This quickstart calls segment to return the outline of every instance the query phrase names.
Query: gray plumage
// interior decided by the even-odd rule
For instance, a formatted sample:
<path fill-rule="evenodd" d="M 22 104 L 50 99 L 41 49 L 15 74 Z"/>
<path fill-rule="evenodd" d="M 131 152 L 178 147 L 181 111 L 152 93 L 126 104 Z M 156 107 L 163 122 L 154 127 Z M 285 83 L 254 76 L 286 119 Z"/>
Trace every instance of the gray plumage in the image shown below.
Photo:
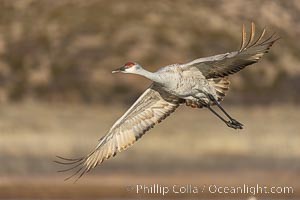
<path fill-rule="evenodd" d="M 246 42 L 246 35 L 243 25 L 242 32 L 242 40 L 240 49 L 236 51 L 204 58 L 197 59 L 185 64 L 174 64 L 164 67 L 153 73 L 145 70 L 138 63 L 129 62 L 113 72 L 131 73 L 141 75 L 153 81 L 153 83 L 138 99 L 120 119 L 116 121 L 107 134 L 100 139 L 98 144 L 94 150 L 86 156 L 78 159 L 70 159 L 57 157 L 62 160 L 56 162 L 62 164 L 70 164 L 74 166 L 63 171 L 67 171 L 73 169 L 78 169 L 70 178 L 78 174 L 79 178 L 105 160 L 115 155 L 119 152 L 129 147 L 151 128 L 160 122 L 173 112 L 180 105 L 184 103 L 189 106 L 200 108 L 205 107 L 209 109 L 228 126 L 235 129 L 242 129 L 243 125 L 234 119 L 220 106 L 219 102 L 222 101 L 229 88 L 229 83 L 228 76 L 239 71 L 247 66 L 257 62 L 269 49 L 278 38 L 273 35 L 264 40 L 265 28 L 255 41 L 255 26 L 252 22 L 250 37 Z M 226 120 L 210 107 L 216 104 L 230 120 Z"/>

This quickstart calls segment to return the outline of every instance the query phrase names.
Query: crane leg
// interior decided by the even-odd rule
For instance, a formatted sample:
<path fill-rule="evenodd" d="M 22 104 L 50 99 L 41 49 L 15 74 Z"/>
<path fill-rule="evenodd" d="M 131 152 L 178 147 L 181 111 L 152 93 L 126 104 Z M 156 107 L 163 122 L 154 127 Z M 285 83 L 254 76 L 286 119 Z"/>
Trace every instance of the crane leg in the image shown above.
<path fill-rule="evenodd" d="M 225 123 L 227 124 L 229 121 L 227 121 L 220 115 L 214 110 L 209 106 L 207 106 L 208 109 L 220 119 Z"/>
<path fill-rule="evenodd" d="M 214 110 L 208 105 L 209 110 L 213 113 L 225 123 L 226 123 L 227 126 L 235 129 L 242 129 L 243 124 L 242 124 L 230 116 L 219 103 L 211 94 L 207 94 L 210 100 L 214 102 L 219 108 L 229 119 L 229 121 L 227 121 L 222 117 Z"/>

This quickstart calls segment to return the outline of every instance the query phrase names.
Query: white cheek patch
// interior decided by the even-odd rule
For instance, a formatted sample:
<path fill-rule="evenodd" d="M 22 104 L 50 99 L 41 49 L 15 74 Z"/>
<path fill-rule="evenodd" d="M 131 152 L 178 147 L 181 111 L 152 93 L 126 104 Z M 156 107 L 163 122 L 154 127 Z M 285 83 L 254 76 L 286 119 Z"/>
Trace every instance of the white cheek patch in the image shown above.
<path fill-rule="evenodd" d="M 136 71 L 136 70 L 134 66 L 132 67 L 126 68 L 125 71 L 128 72 L 132 72 Z"/>

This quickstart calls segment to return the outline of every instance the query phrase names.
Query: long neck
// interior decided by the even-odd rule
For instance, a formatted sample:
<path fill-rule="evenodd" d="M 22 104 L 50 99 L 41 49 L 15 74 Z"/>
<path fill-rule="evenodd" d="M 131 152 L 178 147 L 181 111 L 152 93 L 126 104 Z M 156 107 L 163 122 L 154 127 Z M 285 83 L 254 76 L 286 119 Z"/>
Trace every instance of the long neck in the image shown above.
<path fill-rule="evenodd" d="M 139 69 L 139 70 L 134 73 L 145 77 L 155 82 L 160 83 L 163 81 L 161 77 L 156 73 L 150 72 L 142 68 Z"/>

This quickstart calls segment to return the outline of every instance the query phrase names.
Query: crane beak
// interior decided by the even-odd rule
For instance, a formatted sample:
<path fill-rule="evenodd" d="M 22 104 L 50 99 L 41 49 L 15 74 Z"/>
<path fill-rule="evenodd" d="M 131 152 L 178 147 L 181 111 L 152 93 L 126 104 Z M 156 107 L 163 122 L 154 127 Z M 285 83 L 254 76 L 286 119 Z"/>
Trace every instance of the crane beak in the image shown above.
<path fill-rule="evenodd" d="M 125 70 L 125 67 L 123 66 L 121 67 L 116 69 L 111 72 L 114 73 L 121 72 Z"/>

